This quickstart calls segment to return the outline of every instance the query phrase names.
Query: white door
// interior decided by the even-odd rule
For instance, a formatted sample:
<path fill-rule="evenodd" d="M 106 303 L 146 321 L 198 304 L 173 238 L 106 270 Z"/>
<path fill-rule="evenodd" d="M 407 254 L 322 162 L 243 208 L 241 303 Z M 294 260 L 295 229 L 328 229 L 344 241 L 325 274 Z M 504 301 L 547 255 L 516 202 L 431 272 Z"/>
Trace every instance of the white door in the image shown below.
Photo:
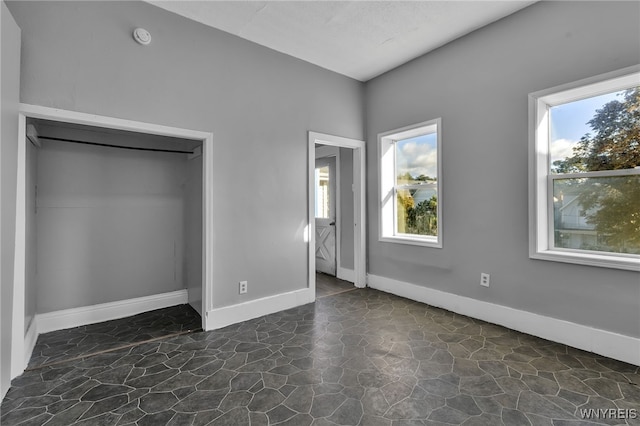
<path fill-rule="evenodd" d="M 315 205 L 316 271 L 323 272 L 335 276 L 336 274 L 336 184 L 335 180 L 336 162 L 336 157 L 327 157 L 316 160 L 315 177 Z"/>

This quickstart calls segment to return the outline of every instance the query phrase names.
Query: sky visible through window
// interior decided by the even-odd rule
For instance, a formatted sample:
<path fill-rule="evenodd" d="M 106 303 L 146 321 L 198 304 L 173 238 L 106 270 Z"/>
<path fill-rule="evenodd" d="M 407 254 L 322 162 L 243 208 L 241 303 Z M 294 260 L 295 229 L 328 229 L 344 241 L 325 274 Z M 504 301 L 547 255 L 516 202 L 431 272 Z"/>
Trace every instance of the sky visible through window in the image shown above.
<path fill-rule="evenodd" d="M 550 140 L 551 164 L 557 160 L 562 160 L 573 155 L 573 148 L 585 134 L 593 132 L 587 123 L 594 117 L 596 110 L 601 108 L 607 103 L 616 99 L 622 101 L 622 95 L 625 91 L 621 91 L 589 98 L 552 107 L 550 111 L 550 125 L 551 131 Z"/>
<path fill-rule="evenodd" d="M 396 148 L 396 169 L 397 175 L 403 175 L 408 172 L 412 177 L 416 178 L 422 175 L 435 179 L 437 178 L 437 133 L 432 133 L 398 141 Z"/>

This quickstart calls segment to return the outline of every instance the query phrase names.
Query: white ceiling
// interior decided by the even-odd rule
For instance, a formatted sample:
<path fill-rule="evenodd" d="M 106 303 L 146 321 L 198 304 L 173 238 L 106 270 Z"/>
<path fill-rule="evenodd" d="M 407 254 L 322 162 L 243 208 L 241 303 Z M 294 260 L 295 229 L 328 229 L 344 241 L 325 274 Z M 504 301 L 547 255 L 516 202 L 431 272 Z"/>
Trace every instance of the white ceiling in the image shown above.
<path fill-rule="evenodd" d="M 232 1 L 146 0 L 156 6 L 278 51 L 361 81 L 366 81 L 479 28 L 504 17 L 536 2 L 532 0 L 472 1 L 313 1 Z"/>

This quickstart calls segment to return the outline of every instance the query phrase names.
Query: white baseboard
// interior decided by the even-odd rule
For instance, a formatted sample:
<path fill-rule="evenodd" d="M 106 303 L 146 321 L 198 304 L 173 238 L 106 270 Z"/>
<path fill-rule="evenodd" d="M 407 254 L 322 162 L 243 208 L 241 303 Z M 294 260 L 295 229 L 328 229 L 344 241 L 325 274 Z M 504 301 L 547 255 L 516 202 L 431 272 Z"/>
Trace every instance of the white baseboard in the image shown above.
<path fill-rule="evenodd" d="M 556 342 L 632 364 L 640 366 L 640 339 L 612 332 L 508 307 L 436 290 L 413 284 L 375 275 L 368 275 L 368 285 L 372 288 L 376 289 L 474 318 L 504 326 L 508 328 Z"/>
<path fill-rule="evenodd" d="M 352 269 L 350 269 L 339 267 L 337 269 L 337 278 L 353 283 L 355 282 L 355 271 Z"/>
<path fill-rule="evenodd" d="M 238 304 L 214 309 L 207 312 L 206 319 L 206 331 L 222 328 L 234 324 L 292 308 L 306 304 L 311 303 L 315 300 L 315 293 L 308 288 L 266 297 Z"/>
<path fill-rule="evenodd" d="M 188 303 L 188 291 L 184 289 L 171 292 L 113 302 L 57 311 L 41 314 L 37 314 L 34 320 L 37 334 L 59 330 L 116 319 L 122 318 L 157 309 Z"/>

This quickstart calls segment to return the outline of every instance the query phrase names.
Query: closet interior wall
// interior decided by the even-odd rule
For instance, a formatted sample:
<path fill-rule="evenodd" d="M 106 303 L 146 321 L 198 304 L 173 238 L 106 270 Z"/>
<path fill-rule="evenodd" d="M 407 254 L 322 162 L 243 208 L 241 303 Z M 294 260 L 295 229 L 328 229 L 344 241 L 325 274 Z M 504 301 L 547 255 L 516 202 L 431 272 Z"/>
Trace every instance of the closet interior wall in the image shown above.
<path fill-rule="evenodd" d="M 25 298 L 26 328 L 35 315 L 188 289 L 192 305 L 200 314 L 202 285 L 202 158 L 182 153 L 156 152 L 91 145 L 52 140 L 47 137 L 116 145 L 193 151 L 201 142 L 181 140 L 139 134 L 33 120 L 39 135 L 40 148 L 28 143 L 27 198 L 27 277 Z"/>

